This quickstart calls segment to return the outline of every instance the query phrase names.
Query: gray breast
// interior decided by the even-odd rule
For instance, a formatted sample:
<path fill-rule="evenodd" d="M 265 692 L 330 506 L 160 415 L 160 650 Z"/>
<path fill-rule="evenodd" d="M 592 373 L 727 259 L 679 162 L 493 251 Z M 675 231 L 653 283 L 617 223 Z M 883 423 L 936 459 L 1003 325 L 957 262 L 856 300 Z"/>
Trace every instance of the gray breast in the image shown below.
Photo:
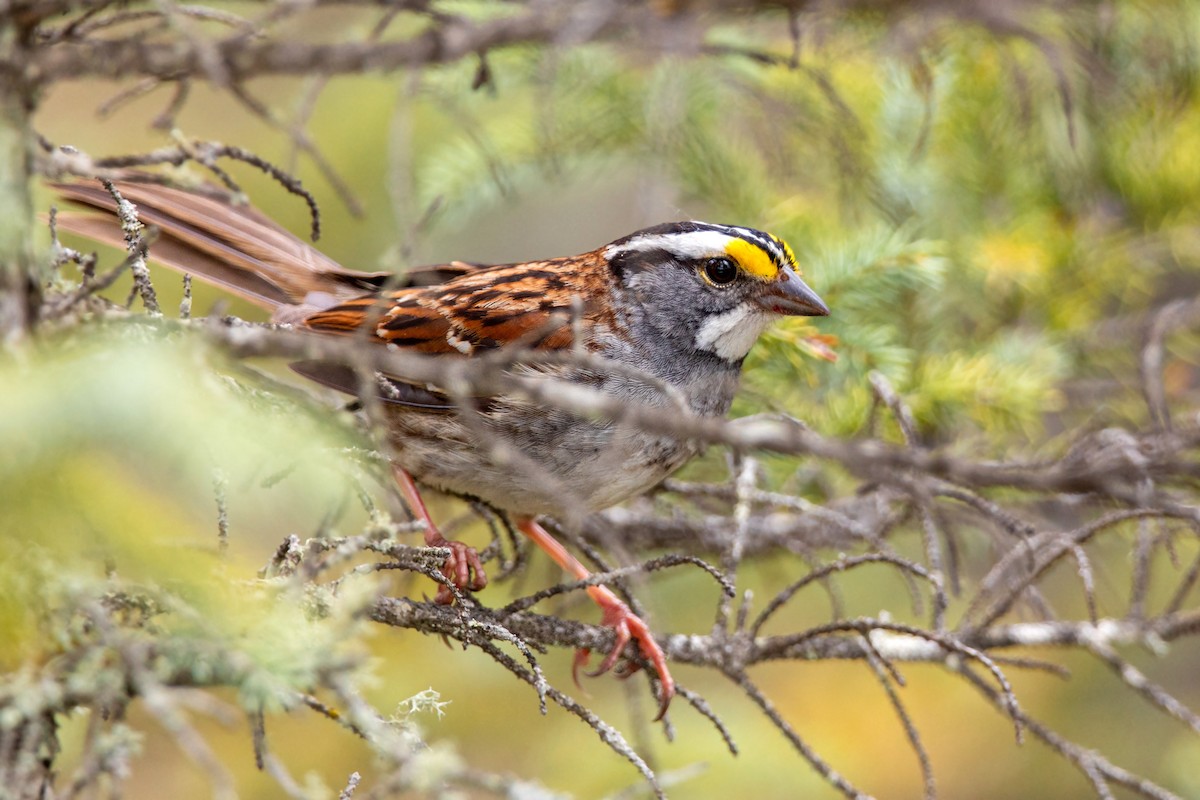
<path fill-rule="evenodd" d="M 476 496 L 504 510 L 524 514 L 565 514 L 602 509 L 649 489 L 698 453 L 701 446 L 605 419 L 585 419 L 567 411 L 515 398 L 498 398 L 480 413 L 464 417 L 454 414 L 429 414 L 391 407 L 393 440 L 399 464 L 426 484 L 443 490 Z M 670 357 L 629 348 L 623 340 L 601 341 L 599 351 L 622 366 L 612 373 L 574 368 L 523 372 L 528 376 L 550 376 L 588 387 L 633 406 L 639 404 L 668 409 L 684 405 L 693 413 L 708 416 L 725 415 L 737 388 L 738 366 L 704 354 L 673 352 Z M 636 377 L 635 372 L 645 372 L 650 379 Z"/>

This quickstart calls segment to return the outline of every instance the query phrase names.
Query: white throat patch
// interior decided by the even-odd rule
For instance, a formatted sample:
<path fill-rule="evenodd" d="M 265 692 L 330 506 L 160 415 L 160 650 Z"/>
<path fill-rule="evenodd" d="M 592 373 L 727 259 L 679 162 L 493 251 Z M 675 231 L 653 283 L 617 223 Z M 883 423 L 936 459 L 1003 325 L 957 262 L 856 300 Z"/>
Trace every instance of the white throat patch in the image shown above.
<path fill-rule="evenodd" d="M 763 332 L 779 317 L 747 303 L 743 303 L 728 311 L 705 320 L 696 335 L 695 345 L 698 349 L 711 352 L 729 361 L 736 361 L 745 357 Z"/>

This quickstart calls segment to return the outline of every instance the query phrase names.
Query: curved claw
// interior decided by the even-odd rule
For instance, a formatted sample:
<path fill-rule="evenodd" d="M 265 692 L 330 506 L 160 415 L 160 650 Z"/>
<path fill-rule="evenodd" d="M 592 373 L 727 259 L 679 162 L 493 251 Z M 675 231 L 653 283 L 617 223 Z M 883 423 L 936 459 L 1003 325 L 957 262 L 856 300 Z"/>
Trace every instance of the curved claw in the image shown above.
<path fill-rule="evenodd" d="M 613 628 L 616 635 L 615 645 L 592 675 L 598 675 L 613 669 L 631 638 L 636 641 L 641 652 L 657 672 L 661 684 L 660 707 L 656 721 L 663 718 L 675 691 L 675 684 L 667 668 L 665 655 L 651 634 L 645 622 L 635 615 L 622 600 L 604 585 L 588 586 L 587 593 L 603 610 L 602 624 Z M 530 516 L 515 519 L 517 527 L 536 544 L 545 551 L 562 567 L 577 578 L 586 579 L 591 573 Z M 589 661 L 590 649 L 582 648 L 576 652 L 572 672 L 576 685 L 579 685 L 578 672 Z M 616 673 L 623 678 L 635 672 L 639 665 L 627 660 Z"/>
<path fill-rule="evenodd" d="M 576 687 L 583 689 L 579 676 L 580 668 L 586 665 L 590 657 L 591 651 L 589 648 L 581 648 L 576 650 L 572 665 L 572 677 Z"/>
<path fill-rule="evenodd" d="M 450 549 L 451 553 L 441 568 L 442 574 L 452 582 L 457 589 L 464 590 L 479 591 L 486 587 L 488 580 L 481 561 L 475 549 L 461 542 L 448 540 L 438 535 L 426 543 L 432 547 L 442 547 Z M 440 585 L 434 603 L 445 605 L 453 604 L 455 598 L 448 586 Z"/>
<path fill-rule="evenodd" d="M 636 620 L 641 623 L 640 619 L 634 615 L 624 603 L 618 600 L 619 605 L 605 606 L 602 625 L 613 628 L 615 635 L 615 641 L 612 648 L 598 667 L 593 671 L 586 674 L 590 677 L 596 677 L 611 671 L 617 662 L 631 638 L 630 619 Z"/>
<path fill-rule="evenodd" d="M 665 654 L 654 638 L 647 624 L 630 610 L 628 606 L 607 588 L 601 586 L 589 588 L 589 593 L 603 610 L 602 624 L 615 630 L 616 640 L 614 646 L 594 672 L 585 673 L 591 676 L 601 675 L 613 669 L 629 641 L 635 640 L 642 654 L 655 669 L 661 683 L 660 706 L 655 721 L 662 719 L 675 692 L 674 681 L 667 667 Z M 576 655 L 573 674 L 577 674 L 578 668 L 588 660 L 589 650 L 579 650 Z M 638 669 L 637 663 L 627 662 L 619 671 L 619 677 L 626 678 Z"/>

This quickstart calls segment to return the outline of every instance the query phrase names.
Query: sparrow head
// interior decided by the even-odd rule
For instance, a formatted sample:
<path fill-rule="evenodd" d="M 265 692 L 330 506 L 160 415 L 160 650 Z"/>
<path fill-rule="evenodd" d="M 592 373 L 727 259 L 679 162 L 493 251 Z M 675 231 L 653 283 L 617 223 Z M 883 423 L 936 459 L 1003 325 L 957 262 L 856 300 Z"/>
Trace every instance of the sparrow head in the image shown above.
<path fill-rule="evenodd" d="M 638 303 L 651 324 L 673 338 L 686 337 L 694 348 L 735 363 L 744 358 L 761 333 L 781 316 L 826 316 L 831 312 L 821 299 L 800 277 L 793 251 L 782 239 L 765 232 L 749 228 L 692 221 L 665 224 L 633 233 L 608 245 L 603 252 L 618 281 Z"/>

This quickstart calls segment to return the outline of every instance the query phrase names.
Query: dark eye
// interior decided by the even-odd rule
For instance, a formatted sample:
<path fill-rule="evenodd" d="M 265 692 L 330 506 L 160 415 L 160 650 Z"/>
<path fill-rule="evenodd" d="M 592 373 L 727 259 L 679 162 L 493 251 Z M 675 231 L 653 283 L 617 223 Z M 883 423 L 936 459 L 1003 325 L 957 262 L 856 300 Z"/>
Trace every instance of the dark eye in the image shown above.
<path fill-rule="evenodd" d="M 714 258 L 706 261 L 703 266 L 703 273 L 707 280 L 717 286 L 726 286 L 732 283 L 738 276 L 737 266 L 728 258 Z"/>

